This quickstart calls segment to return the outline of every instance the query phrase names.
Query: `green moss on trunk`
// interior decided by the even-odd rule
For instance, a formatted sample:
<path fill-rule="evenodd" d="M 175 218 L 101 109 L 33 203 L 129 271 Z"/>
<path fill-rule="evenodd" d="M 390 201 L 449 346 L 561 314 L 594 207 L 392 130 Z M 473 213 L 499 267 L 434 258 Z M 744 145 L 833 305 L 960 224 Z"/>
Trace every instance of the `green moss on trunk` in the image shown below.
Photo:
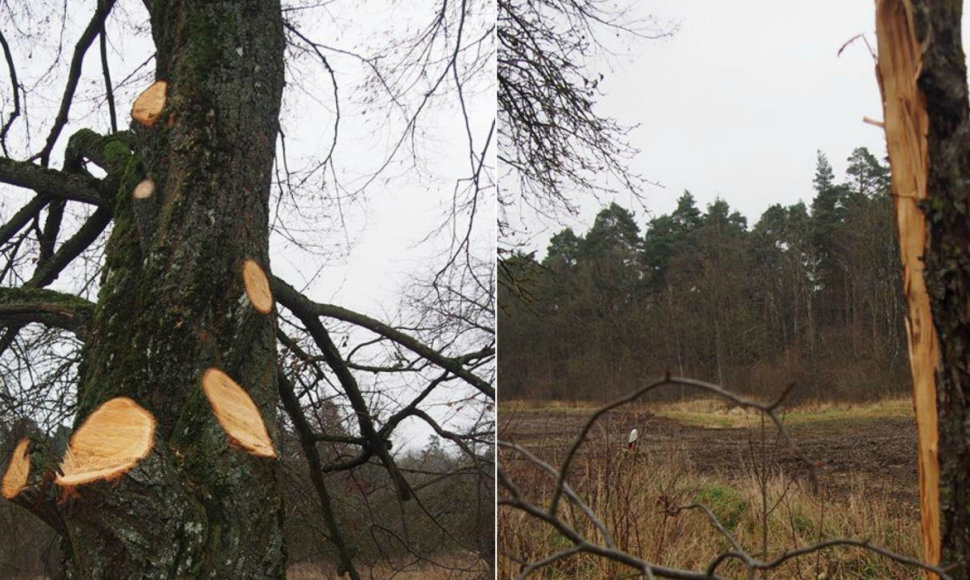
<path fill-rule="evenodd" d="M 284 570 L 278 466 L 275 460 L 254 458 L 231 446 L 200 390 L 201 373 L 211 365 L 238 379 L 259 406 L 272 437 L 276 437 L 275 405 L 276 381 L 275 320 L 252 309 L 243 297 L 242 261 L 249 257 L 268 267 L 269 191 L 283 81 L 284 36 L 279 2 L 257 0 L 236 1 L 149 3 L 157 50 L 157 77 L 169 81 L 166 111 L 153 128 L 134 127 L 134 156 L 119 141 L 104 144 L 105 161 L 118 173 L 114 226 L 107 246 L 102 285 L 84 354 L 79 392 L 79 420 L 108 397 L 128 395 L 152 412 L 158 421 L 156 451 L 118 484 L 94 484 L 63 512 L 69 528 L 70 569 L 82 577 L 139 577 L 282 578 Z M 147 175 L 155 181 L 154 213 L 136 216 L 130 190 Z M 153 516 L 146 507 L 161 506 Z M 146 231 L 145 219 L 156 220 Z"/>

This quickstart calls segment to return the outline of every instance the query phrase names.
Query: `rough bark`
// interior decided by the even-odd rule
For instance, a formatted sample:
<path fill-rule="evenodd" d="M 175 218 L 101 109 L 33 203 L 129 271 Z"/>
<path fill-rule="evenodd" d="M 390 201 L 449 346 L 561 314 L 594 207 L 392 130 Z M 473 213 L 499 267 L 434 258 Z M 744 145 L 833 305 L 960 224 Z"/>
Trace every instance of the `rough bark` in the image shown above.
<path fill-rule="evenodd" d="M 280 521 L 282 515 L 277 463 L 233 448 L 212 414 L 200 386 L 203 370 L 218 367 L 241 383 L 255 401 L 274 440 L 278 435 L 275 414 L 276 386 L 275 316 L 258 313 L 244 297 L 242 262 L 251 257 L 268 271 L 268 198 L 283 81 L 284 35 L 279 2 L 267 0 L 222 1 L 146 1 L 157 51 L 156 78 L 169 82 L 166 108 L 153 128 L 134 126 L 133 152 L 119 139 L 104 143 L 105 161 L 118 179 L 113 211 L 114 225 L 107 245 L 101 291 L 87 330 L 78 396 L 78 422 L 106 399 L 129 395 L 157 418 L 156 445 L 151 455 L 117 483 L 98 482 L 77 488 L 81 497 L 67 500 L 58 508 L 65 526 L 69 576 L 88 578 L 165 578 L 180 577 L 241 578 L 284 577 L 284 552 Z M 136 215 L 131 190 L 146 176 L 156 183 L 150 225 Z"/>
<path fill-rule="evenodd" d="M 923 48 L 923 64 L 917 83 L 925 96 L 928 119 L 928 199 L 923 205 L 929 234 L 925 257 L 925 277 L 930 294 L 934 324 L 939 337 L 941 359 L 937 371 L 939 422 L 940 497 L 942 514 L 942 562 L 955 565 L 953 577 L 970 579 L 970 381 L 970 214 L 970 115 L 965 58 L 961 42 L 962 2 L 956 0 L 914 1 L 916 36 Z"/>

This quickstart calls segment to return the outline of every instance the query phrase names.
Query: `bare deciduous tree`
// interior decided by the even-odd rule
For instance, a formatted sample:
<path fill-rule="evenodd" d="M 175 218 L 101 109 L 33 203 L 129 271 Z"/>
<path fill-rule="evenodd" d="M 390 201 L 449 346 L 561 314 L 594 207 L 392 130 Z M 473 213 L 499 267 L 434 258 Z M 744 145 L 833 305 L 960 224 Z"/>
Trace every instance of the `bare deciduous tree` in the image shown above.
<path fill-rule="evenodd" d="M 1 422 L 22 426 L 5 429 L 5 444 L 29 435 L 31 467 L 28 484 L 13 500 L 47 522 L 64 540 L 67 570 L 82 577 L 282 577 L 285 570 L 280 461 L 248 454 L 229 440 L 200 387 L 206 369 L 217 368 L 237 382 L 254 401 L 279 453 L 294 457 L 284 443 L 295 435 L 325 528 L 342 571 L 359 578 L 360 543 L 380 526 L 399 534 L 393 556 L 432 554 L 407 533 L 407 519 L 423 512 L 449 540 L 451 549 L 475 551 L 490 566 L 481 536 L 491 537 L 490 520 L 467 524 L 464 538 L 439 508 L 425 503 L 437 484 L 471 476 L 480 484 L 463 488 L 481 501 L 490 487 L 493 330 L 490 321 L 492 281 L 479 246 L 482 206 L 491 187 L 491 131 L 482 137 L 468 92 L 490 90 L 491 17 L 485 5 L 437 3 L 418 30 L 373 55 L 322 44 L 303 25 L 328 16 L 326 6 L 269 2 L 145 2 L 143 7 L 102 0 L 94 8 L 4 5 L 0 11 L 0 37 L 9 83 L 4 87 L 0 174 L 4 188 L 0 306 Z M 443 261 L 418 276 L 412 303 L 382 320 L 317 300 L 275 275 L 270 267 L 272 241 L 319 260 L 303 277 L 312 280 L 328 256 L 315 218 L 374 191 L 389 169 L 426 164 L 422 135 L 433 114 L 450 108 L 465 119 L 468 173 L 450 186 L 452 204 L 438 228 L 453 233 Z M 52 481 L 70 430 L 106 401 L 120 396 L 132 398 L 156 419 L 152 452 L 116 482 L 95 481 L 74 489 L 78 497 L 65 497 Z M 398 134 L 365 179 L 354 181 L 341 157 L 345 110 L 363 102 L 340 96 L 340 75 L 329 63 L 338 55 L 369 69 L 371 106 L 386 107 L 385 129 Z M 316 161 L 291 166 L 281 128 L 285 84 L 298 91 L 315 80 L 300 68 L 324 72 L 333 92 L 316 106 L 331 109 L 327 147 Z M 375 469 L 385 474 L 399 500 L 402 525 L 390 525 L 385 514 L 348 514 L 337 502 L 333 479 Z M 460 457 L 425 481 L 390 443 L 403 425 L 416 422 L 452 442 Z M 163 106 L 148 121 L 121 128 L 128 99 L 154 81 L 162 81 Z M 266 274 L 274 302 L 263 304 L 243 266 L 251 260 Z M 141 64 L 124 59 L 125 44 L 143 41 L 149 33 L 152 50 Z M 33 40 L 48 47 L 51 61 L 37 68 L 26 45 Z M 439 293 L 450 297 L 433 317 L 413 307 L 435 308 Z M 55 102 L 53 121 L 36 116 Z M 447 402 L 465 410 L 445 413 L 436 410 Z M 60 34 L 47 38 L 50 22 Z"/>
<path fill-rule="evenodd" d="M 499 157 L 502 185 L 498 200 L 501 207 L 500 235 L 514 233 L 507 213 L 523 203 L 544 215 L 575 211 L 576 196 L 623 190 L 639 194 L 644 184 L 643 178 L 630 170 L 629 163 L 636 151 L 627 140 L 628 128 L 598 111 L 599 84 L 604 78 L 595 59 L 610 53 L 603 37 L 615 35 L 659 38 L 670 34 L 671 27 L 661 27 L 651 20 L 640 20 L 634 13 L 634 7 L 598 0 L 498 0 L 498 69 Z"/>

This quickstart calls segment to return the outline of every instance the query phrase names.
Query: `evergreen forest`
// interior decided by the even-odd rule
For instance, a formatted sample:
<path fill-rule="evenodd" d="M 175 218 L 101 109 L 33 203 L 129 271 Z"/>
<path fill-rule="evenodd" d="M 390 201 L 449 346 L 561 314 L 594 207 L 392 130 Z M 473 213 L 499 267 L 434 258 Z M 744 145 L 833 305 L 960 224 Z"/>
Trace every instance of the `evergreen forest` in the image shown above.
<path fill-rule="evenodd" d="M 552 236 L 543 259 L 519 249 L 500 261 L 499 325 L 501 329 L 500 379 L 503 399 L 605 400 L 615 398 L 665 373 L 713 381 L 738 392 L 769 397 L 795 382 L 794 399 L 867 400 L 906 390 L 908 372 L 898 251 L 895 241 L 888 166 L 865 148 L 856 148 L 849 157 L 845 175 L 839 179 L 822 151 L 817 156 L 810 204 L 770 205 L 753 225 L 721 198 L 701 209 L 688 190 L 679 197 L 675 210 L 640 223 L 632 211 L 615 203 L 601 210 L 585 234 L 565 229 Z M 687 394 L 666 392 L 657 396 L 669 397 Z"/>

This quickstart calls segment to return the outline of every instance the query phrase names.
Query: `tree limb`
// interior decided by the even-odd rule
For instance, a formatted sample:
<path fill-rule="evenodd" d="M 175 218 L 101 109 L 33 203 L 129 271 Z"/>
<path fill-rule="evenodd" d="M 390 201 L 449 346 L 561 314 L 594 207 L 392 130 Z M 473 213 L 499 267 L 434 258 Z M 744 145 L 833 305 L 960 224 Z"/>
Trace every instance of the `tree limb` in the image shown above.
<path fill-rule="evenodd" d="M 325 316 L 360 326 L 387 338 L 419 355 L 429 361 L 459 377 L 491 399 L 495 400 L 495 390 L 493 386 L 464 367 L 458 359 L 448 357 L 408 335 L 374 319 L 338 306 L 313 302 L 304 296 L 284 281 L 274 276 L 271 282 L 273 293 L 282 304 L 298 315 Z M 492 348 L 487 354 L 495 353 Z"/>
<path fill-rule="evenodd" d="M 39 166 L 33 163 L 16 161 L 6 158 L 0 158 L 0 182 L 31 189 L 44 196 L 86 203 L 102 207 L 108 205 L 100 191 L 100 180 L 89 176 L 75 175 Z"/>
<path fill-rule="evenodd" d="M 353 563 L 353 549 L 348 546 L 341 533 L 340 526 L 333 509 L 329 493 L 324 480 L 321 459 L 315 444 L 315 435 L 300 406 L 294 391 L 292 384 L 282 371 L 278 371 L 278 390 L 284 406 L 293 423 L 300 440 L 309 469 L 310 478 L 318 497 L 326 524 L 329 529 L 332 540 L 339 553 L 342 568 L 349 573 L 352 579 L 359 580 L 360 576 Z"/>
<path fill-rule="evenodd" d="M 310 335 L 321 351 L 328 365 L 337 377 L 355 412 L 362 437 L 367 441 L 364 451 L 364 456 L 368 452 L 376 454 L 397 486 L 401 500 L 406 502 L 411 496 L 408 483 L 398 469 L 383 440 L 375 427 L 366 402 L 363 397 L 355 377 L 351 373 L 328 333 L 317 316 L 305 306 L 314 304 L 290 287 L 286 286 L 289 290 L 286 300 L 279 300 L 302 321 Z M 274 294 L 279 297 L 274 287 Z"/>
<path fill-rule="evenodd" d="M 5 244 L 36 216 L 37 216 L 47 203 L 49 199 L 45 196 L 39 195 L 33 198 L 3 225 L 0 229 L 0 245 Z"/>
<path fill-rule="evenodd" d="M 58 112 L 45 145 L 43 149 L 30 159 L 40 159 L 41 163 L 46 166 L 51 152 L 60 134 L 68 120 L 68 115 L 81 74 L 84 56 L 95 38 L 104 27 L 104 23 L 116 0 L 105 0 L 100 2 L 91 20 L 79 39 L 75 47 L 68 75 L 68 79 Z"/>
<path fill-rule="evenodd" d="M 94 304 L 79 297 L 51 290 L 34 288 L 0 288 L 0 326 L 21 326 L 28 323 L 35 322 L 71 331 L 80 336 L 84 337 L 87 324 L 93 315 Z"/>
<path fill-rule="evenodd" d="M 3 51 L 11 81 L 13 104 L 13 110 L 0 129 L 0 148 L 2 148 L 4 155 L 8 155 L 6 144 L 6 138 L 10 128 L 21 112 L 20 103 L 20 86 L 17 77 L 16 69 L 10 49 L 5 37 L 0 31 L 0 45 Z"/>
<path fill-rule="evenodd" d="M 45 264 L 42 268 L 38 268 L 34 275 L 24 286 L 37 288 L 46 286 L 54 281 L 65 267 L 93 243 L 111 221 L 111 212 L 106 208 L 102 207 L 97 210 L 71 238 L 64 242 L 61 246 Z"/>

